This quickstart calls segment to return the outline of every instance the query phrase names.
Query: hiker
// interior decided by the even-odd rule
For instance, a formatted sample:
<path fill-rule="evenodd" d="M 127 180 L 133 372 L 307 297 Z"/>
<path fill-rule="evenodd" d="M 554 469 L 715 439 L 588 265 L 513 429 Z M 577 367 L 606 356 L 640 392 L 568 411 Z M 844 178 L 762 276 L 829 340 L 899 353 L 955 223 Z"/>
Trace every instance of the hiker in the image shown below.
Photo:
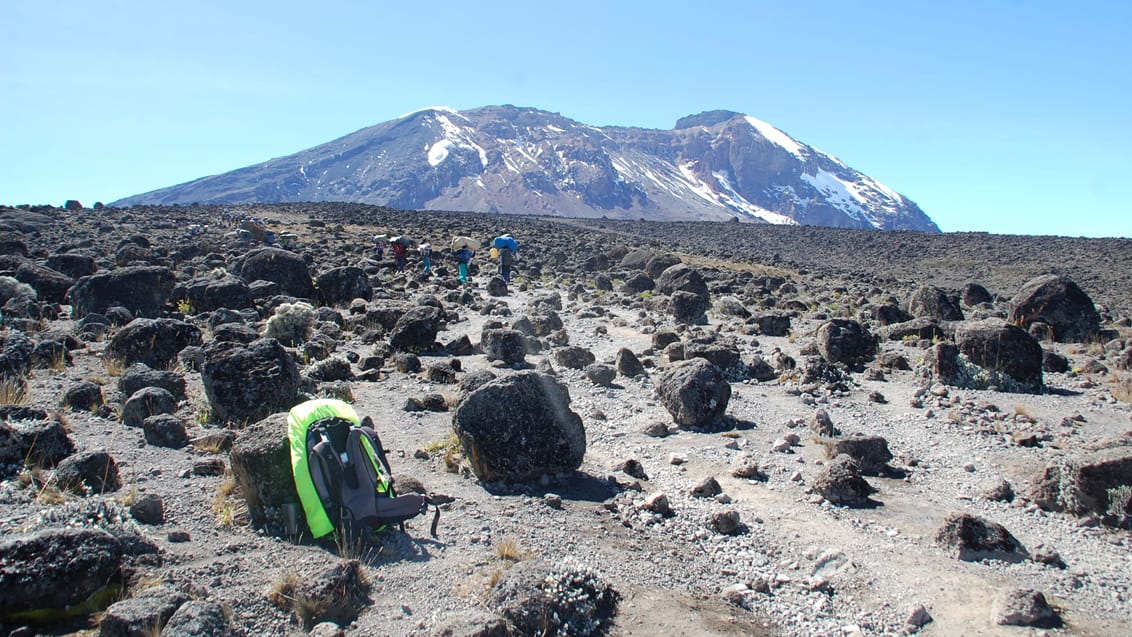
<path fill-rule="evenodd" d="M 372 239 L 375 245 L 376 257 L 378 261 L 382 260 L 384 255 L 385 246 L 385 242 L 383 237 L 375 235 Z"/>
<path fill-rule="evenodd" d="M 392 242 L 392 250 L 394 255 L 396 267 L 398 272 L 403 272 L 406 264 L 407 256 L 407 248 L 403 242 L 397 241 Z"/>
<path fill-rule="evenodd" d="M 514 260 L 514 253 L 508 248 L 503 248 L 499 250 L 500 274 L 504 281 L 509 283 L 510 281 L 511 270 Z"/>
<path fill-rule="evenodd" d="M 505 233 L 497 237 L 492 241 L 493 251 L 498 251 L 499 269 L 500 275 L 505 282 L 510 282 L 511 269 L 518 251 L 519 245 L 509 233 Z"/>
<path fill-rule="evenodd" d="M 426 274 L 431 274 L 431 246 L 430 241 L 426 240 L 418 246 L 418 251 L 421 257 L 424 268 L 423 271 Z"/>
<path fill-rule="evenodd" d="M 459 281 L 466 284 L 468 280 L 468 272 L 471 259 L 475 256 L 475 252 L 466 246 L 464 246 L 455 251 L 453 255 L 459 263 Z"/>

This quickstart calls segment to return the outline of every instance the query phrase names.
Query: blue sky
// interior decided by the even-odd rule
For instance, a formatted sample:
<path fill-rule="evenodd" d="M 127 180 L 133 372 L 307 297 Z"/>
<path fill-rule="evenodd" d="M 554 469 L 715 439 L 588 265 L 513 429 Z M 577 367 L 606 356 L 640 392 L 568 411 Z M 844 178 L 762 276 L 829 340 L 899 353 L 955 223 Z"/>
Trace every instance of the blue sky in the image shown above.
<path fill-rule="evenodd" d="M 523 2 L 242 1 L 6 0 L 0 8 L 0 204 L 109 201 L 296 152 L 422 107 L 444 105 L 459 109 L 506 103 L 554 111 L 589 124 L 671 128 L 680 116 L 721 108 L 754 115 L 914 199 L 944 231 L 1132 237 L 1132 208 L 1127 197 L 1132 125 L 1132 2 L 996 1 L 839 1 L 591 2 L 587 0 Z"/>

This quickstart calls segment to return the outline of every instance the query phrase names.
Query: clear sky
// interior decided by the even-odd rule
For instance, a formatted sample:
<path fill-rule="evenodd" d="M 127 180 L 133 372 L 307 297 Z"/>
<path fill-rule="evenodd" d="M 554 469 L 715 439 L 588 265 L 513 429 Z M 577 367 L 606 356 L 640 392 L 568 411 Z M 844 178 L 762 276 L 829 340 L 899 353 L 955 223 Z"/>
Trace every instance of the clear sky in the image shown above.
<path fill-rule="evenodd" d="M 1132 120 L 1132 2 L 1041 0 L 859 0 L 717 0 L 710 2 L 547 0 L 504 2 L 309 0 L 2 0 L 0 9 L 0 203 L 105 202 L 287 155 L 423 107 L 441 105 L 462 109 L 497 104 L 537 107 L 590 124 L 670 129 L 680 116 L 724 108 L 755 116 L 832 155 L 917 202 L 944 231 L 1132 237 L 1132 209 L 1128 197 Z"/>

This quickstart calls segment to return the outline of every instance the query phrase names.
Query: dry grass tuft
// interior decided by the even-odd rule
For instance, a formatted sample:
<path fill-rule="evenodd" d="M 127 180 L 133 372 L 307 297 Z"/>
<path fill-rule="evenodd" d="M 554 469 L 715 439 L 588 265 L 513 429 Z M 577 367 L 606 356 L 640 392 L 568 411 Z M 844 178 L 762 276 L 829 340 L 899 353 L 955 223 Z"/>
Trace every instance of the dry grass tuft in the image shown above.
<path fill-rule="evenodd" d="M 226 527 L 237 526 L 245 526 L 250 522 L 250 518 L 246 503 L 240 498 L 235 480 L 230 477 L 218 485 L 217 490 L 213 498 L 212 509 L 216 516 L 219 524 Z"/>
<path fill-rule="evenodd" d="M 516 538 L 510 537 L 506 537 L 496 544 L 495 550 L 496 556 L 500 559 L 513 563 L 528 560 L 533 556 L 531 552 L 523 548 Z"/>
<path fill-rule="evenodd" d="M 23 404 L 27 402 L 28 396 L 28 390 L 27 385 L 22 379 L 5 376 L 0 377 L 0 404 Z"/>
<path fill-rule="evenodd" d="M 118 357 L 105 355 L 102 358 L 103 365 L 109 375 L 113 377 L 119 377 L 123 375 L 126 370 L 127 366 L 124 360 Z"/>
<path fill-rule="evenodd" d="M 1132 376 L 1128 377 L 1124 377 L 1114 374 L 1111 379 L 1112 385 L 1111 391 L 1114 398 L 1122 402 L 1128 403 L 1132 403 Z"/>

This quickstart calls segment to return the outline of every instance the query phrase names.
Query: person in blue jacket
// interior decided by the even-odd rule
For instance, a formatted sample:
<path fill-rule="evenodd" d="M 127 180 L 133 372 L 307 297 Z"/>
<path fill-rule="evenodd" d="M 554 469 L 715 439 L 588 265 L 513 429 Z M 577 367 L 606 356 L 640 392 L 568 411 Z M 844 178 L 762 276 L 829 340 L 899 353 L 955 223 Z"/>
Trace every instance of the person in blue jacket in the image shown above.
<path fill-rule="evenodd" d="M 471 260 L 474 256 L 475 252 L 465 246 L 457 250 L 453 255 L 458 262 L 459 270 L 459 279 L 461 283 L 467 283 L 469 264 Z"/>

